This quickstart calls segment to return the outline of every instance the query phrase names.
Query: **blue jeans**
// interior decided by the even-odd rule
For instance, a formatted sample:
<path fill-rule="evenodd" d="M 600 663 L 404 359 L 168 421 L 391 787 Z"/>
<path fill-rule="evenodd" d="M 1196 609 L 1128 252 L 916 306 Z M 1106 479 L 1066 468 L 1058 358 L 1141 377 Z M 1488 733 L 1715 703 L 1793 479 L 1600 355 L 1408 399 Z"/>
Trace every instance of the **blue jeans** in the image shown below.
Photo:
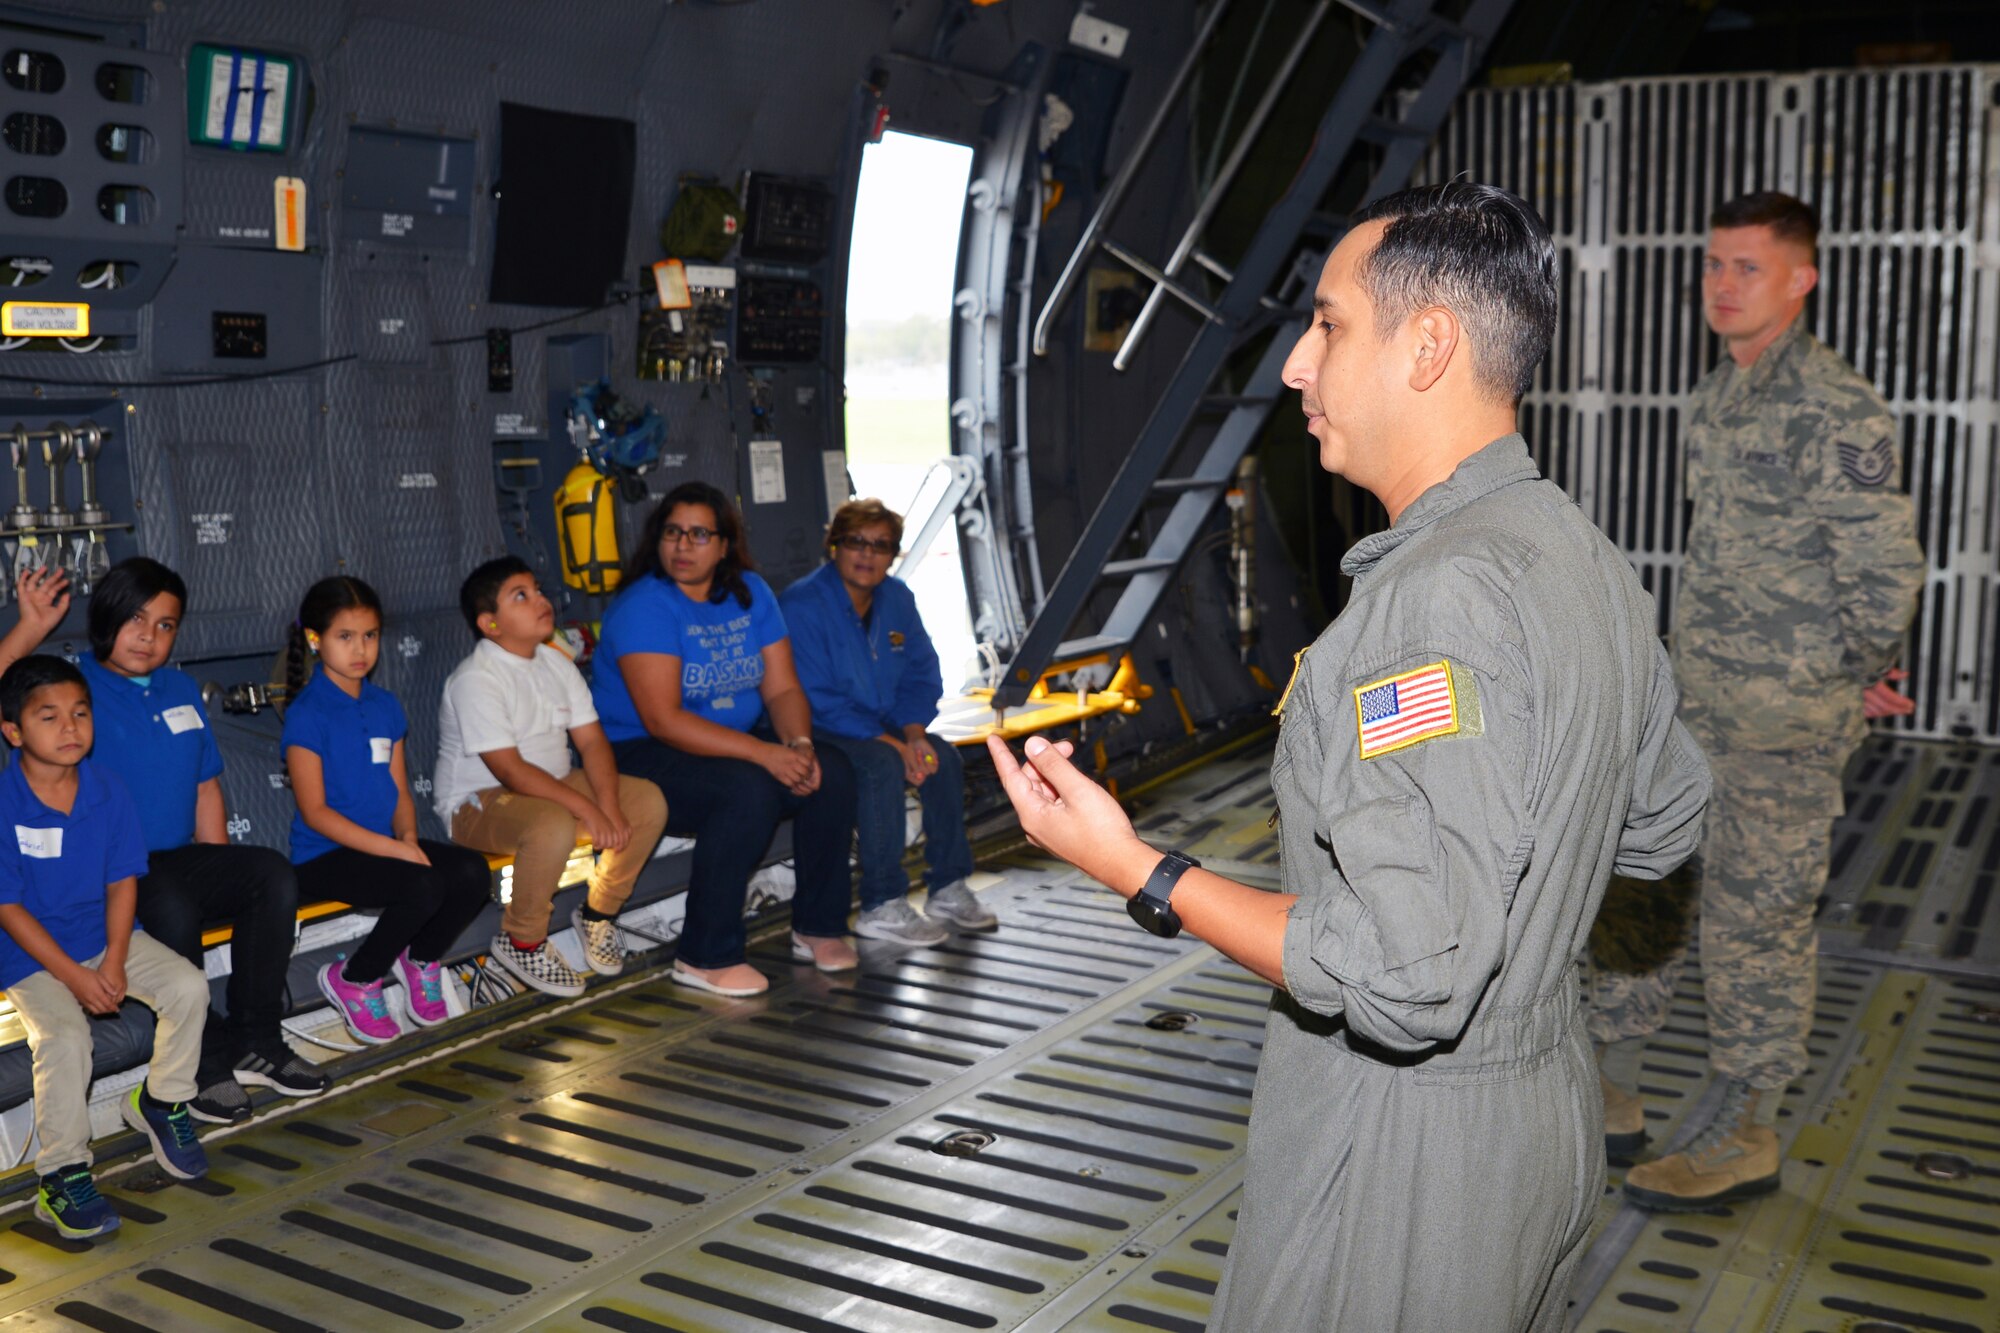
<path fill-rule="evenodd" d="M 856 821 L 861 875 L 860 900 L 864 911 L 905 896 L 909 886 L 901 867 L 905 846 L 905 778 L 902 760 L 894 748 L 876 739 L 835 736 L 821 732 L 814 736 L 823 753 L 830 748 L 844 753 L 852 763 L 856 787 Z M 933 891 L 969 877 L 974 868 L 965 825 L 963 764 L 956 748 L 933 735 L 930 739 L 939 759 L 937 770 L 918 788 L 927 862 L 926 885 Z"/>
<path fill-rule="evenodd" d="M 818 749 L 822 783 L 810 796 L 796 797 L 759 765 L 739 759 L 690 754 L 648 737 L 613 743 L 619 772 L 654 782 L 667 800 L 667 834 L 695 838 L 685 916 L 677 952 L 680 961 L 706 970 L 744 962 L 747 934 L 743 916 L 748 880 L 767 851 L 781 818 L 792 818 L 796 887 L 792 905 L 793 928 L 803 936 L 834 937 L 845 935 L 851 891 L 848 856 L 854 829 L 855 781 L 844 753 L 830 747 Z"/>

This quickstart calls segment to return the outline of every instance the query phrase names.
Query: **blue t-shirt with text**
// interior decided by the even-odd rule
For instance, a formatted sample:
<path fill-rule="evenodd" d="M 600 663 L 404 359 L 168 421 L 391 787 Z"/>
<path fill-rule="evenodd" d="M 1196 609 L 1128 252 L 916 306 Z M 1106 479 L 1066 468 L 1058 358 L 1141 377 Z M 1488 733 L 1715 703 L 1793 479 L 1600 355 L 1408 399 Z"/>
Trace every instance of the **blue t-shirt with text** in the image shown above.
<path fill-rule="evenodd" d="M 325 801 L 329 808 L 364 828 L 385 837 L 394 837 L 393 819 L 399 796 L 391 762 L 395 743 L 405 738 L 408 728 L 404 710 L 394 695 L 364 680 L 358 698 L 350 697 L 317 667 L 308 684 L 287 708 L 281 742 L 283 751 L 295 746 L 313 752 L 321 761 Z M 291 829 L 291 862 L 299 866 L 335 849 L 336 844 L 305 824 L 302 814 L 294 813 Z"/>
<path fill-rule="evenodd" d="M 20 904 L 74 962 L 84 963 L 106 950 L 106 890 L 111 883 L 147 874 L 148 862 L 138 810 L 117 774 L 87 758 L 78 767 L 78 788 L 68 815 L 50 808 L 32 791 L 18 757 L 0 777 L 0 904 Z M 0 990 L 13 985 L 44 968 L 0 929 Z"/>
<path fill-rule="evenodd" d="M 186 846 L 193 841 L 197 792 L 201 784 L 222 774 L 223 762 L 201 698 L 199 685 L 185 673 L 167 666 L 153 671 L 146 683 L 114 673 L 88 656 L 78 663 L 90 689 L 96 737 L 90 757 L 118 775 L 128 790 L 146 795 L 138 811 L 147 851 L 158 852 Z"/>
<path fill-rule="evenodd" d="M 745 574 L 752 601 L 747 608 L 727 594 L 720 602 L 695 602 L 670 580 L 651 574 L 622 591 L 602 621 L 593 676 L 593 697 L 607 736 L 614 741 L 638 739 L 648 735 L 617 663 L 628 654 L 661 654 L 681 660 L 682 709 L 719 725 L 747 733 L 762 716 L 763 649 L 788 637 L 775 595 L 760 575 Z"/>

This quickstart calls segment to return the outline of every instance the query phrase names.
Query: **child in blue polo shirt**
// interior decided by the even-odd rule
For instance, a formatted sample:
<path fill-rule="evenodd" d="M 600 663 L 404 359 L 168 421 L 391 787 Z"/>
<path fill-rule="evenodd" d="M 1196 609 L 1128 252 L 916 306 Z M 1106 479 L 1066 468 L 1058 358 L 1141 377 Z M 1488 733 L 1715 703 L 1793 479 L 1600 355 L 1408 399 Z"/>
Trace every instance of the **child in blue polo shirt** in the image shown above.
<path fill-rule="evenodd" d="M 419 839 L 403 749 L 408 723 L 396 698 L 368 682 L 379 653 L 383 611 L 375 590 L 356 578 L 334 577 L 315 583 L 305 596 L 287 651 L 288 702 L 281 743 L 297 807 L 291 831 L 291 853 L 302 899 L 383 909 L 375 926 L 352 956 L 321 968 L 318 986 L 359 1041 L 382 1044 L 403 1033 L 386 1005 L 382 986 L 392 966 L 405 987 L 405 1009 L 418 1026 L 433 1026 L 448 1017 L 441 976 L 443 955 L 481 912 L 489 896 L 491 875 L 484 856 L 449 843 Z"/>
<path fill-rule="evenodd" d="M 89 691 L 77 669 L 59 658 L 37 655 L 19 660 L 0 676 L 0 730 L 19 757 L 0 778 L 0 820 L 14 828 L 11 840 L 0 833 L 0 983 L 23 1023 L 32 1055 L 39 1191 L 35 1211 L 67 1239 L 115 1231 L 121 1219 L 96 1190 L 90 1171 L 88 1090 L 93 1059 L 89 1014 L 111 1015 L 129 995 L 155 1009 L 158 1019 L 149 1074 L 120 1107 L 125 1121 L 148 1137 L 161 1168 L 184 1180 L 204 1175 L 208 1166 L 188 1113 L 210 992 L 202 972 L 134 927 L 137 877 L 148 868 L 138 811 L 118 778 L 85 758 L 94 740 Z"/>
<path fill-rule="evenodd" d="M 91 654 L 78 663 L 92 694 L 96 737 L 93 760 L 119 775 L 128 790 L 146 794 L 139 818 L 150 864 L 138 884 L 138 919 L 151 936 L 199 968 L 204 960 L 203 930 L 228 923 L 233 929 L 227 1017 L 211 1014 L 204 1028 L 203 1053 L 190 1112 L 199 1120 L 229 1124 L 249 1118 L 252 1108 L 245 1086 L 265 1086 L 292 1097 L 324 1092 L 330 1080 L 288 1048 L 280 1025 L 287 1008 L 286 976 L 294 945 L 297 897 L 293 869 L 282 852 L 232 841 L 221 785 L 223 762 L 196 680 L 168 665 L 188 606 L 188 590 L 177 572 L 144 556 L 120 561 L 99 581 L 87 608 Z"/>

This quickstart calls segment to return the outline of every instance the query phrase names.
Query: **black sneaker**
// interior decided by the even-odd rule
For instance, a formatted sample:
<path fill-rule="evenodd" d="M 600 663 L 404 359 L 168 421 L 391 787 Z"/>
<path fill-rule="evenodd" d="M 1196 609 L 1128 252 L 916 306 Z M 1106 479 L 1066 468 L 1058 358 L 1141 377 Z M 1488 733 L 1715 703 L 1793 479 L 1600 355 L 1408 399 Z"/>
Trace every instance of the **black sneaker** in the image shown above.
<path fill-rule="evenodd" d="M 249 1051 L 234 1063 L 235 1080 L 242 1085 L 267 1087 L 287 1097 L 311 1097 L 325 1092 L 330 1085 L 331 1079 L 281 1041 Z"/>
<path fill-rule="evenodd" d="M 223 1078 L 201 1089 L 187 1104 L 189 1114 L 197 1120 L 215 1124 L 236 1124 L 250 1119 L 253 1110 L 248 1094 L 234 1078 Z"/>
<path fill-rule="evenodd" d="M 205 1151 L 196 1135 L 186 1103 L 165 1103 L 152 1100 L 146 1095 L 143 1085 L 133 1088 L 120 1104 L 121 1114 L 126 1124 L 145 1135 L 150 1143 L 154 1159 L 168 1174 L 183 1180 L 200 1178 L 207 1173 L 208 1167 Z"/>

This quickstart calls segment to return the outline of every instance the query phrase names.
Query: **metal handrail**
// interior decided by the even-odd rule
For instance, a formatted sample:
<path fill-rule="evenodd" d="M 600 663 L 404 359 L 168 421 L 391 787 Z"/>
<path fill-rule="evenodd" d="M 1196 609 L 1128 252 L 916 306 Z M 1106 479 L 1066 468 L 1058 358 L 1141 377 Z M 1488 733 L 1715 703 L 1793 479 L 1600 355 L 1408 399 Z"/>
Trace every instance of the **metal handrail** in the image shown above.
<path fill-rule="evenodd" d="M 1289 52 L 1255 107 L 1161 272 L 1163 279 L 1141 270 L 1155 284 L 1111 361 L 1115 370 L 1125 371 L 1140 342 L 1158 312 L 1166 293 L 1188 302 L 1188 298 L 1174 284 L 1182 268 L 1194 254 L 1201 236 L 1220 204 L 1223 196 L 1247 159 L 1251 147 L 1277 105 L 1278 100 L 1332 6 L 1334 0 L 1320 0 L 1304 22 Z"/>
<path fill-rule="evenodd" d="M 910 503 L 910 517 L 914 517 L 917 505 L 932 478 L 942 472 L 945 476 L 944 488 L 890 569 L 890 574 L 901 577 L 904 569 L 923 557 L 944 527 L 956 514 L 960 504 L 973 489 L 979 475 L 975 460 L 962 455 L 949 455 L 937 460 L 927 471 Z"/>
<path fill-rule="evenodd" d="M 1127 160 L 1106 189 L 1035 321 L 1032 343 L 1033 355 L 1044 356 L 1047 352 L 1049 330 L 1055 316 L 1071 294 L 1105 226 L 1118 207 L 1171 115 L 1178 109 L 1180 97 L 1201 56 L 1232 0 L 1216 0 Z"/>

